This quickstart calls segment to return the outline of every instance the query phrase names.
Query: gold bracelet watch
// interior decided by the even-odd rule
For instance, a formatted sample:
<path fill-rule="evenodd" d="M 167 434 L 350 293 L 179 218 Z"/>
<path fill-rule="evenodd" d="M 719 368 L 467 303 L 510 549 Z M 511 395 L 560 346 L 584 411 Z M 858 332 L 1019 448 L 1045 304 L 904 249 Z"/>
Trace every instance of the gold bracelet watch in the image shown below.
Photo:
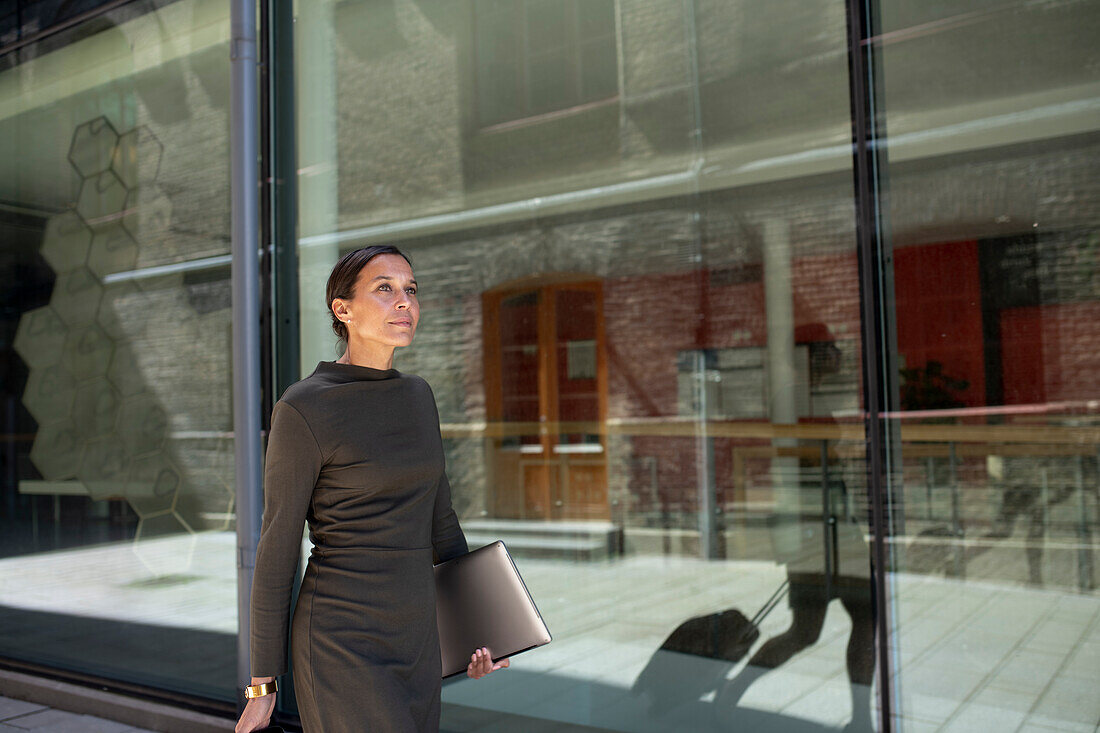
<path fill-rule="evenodd" d="M 249 686 L 245 687 L 245 697 L 249 699 L 265 696 L 277 692 L 278 686 L 276 680 L 272 682 Z"/>

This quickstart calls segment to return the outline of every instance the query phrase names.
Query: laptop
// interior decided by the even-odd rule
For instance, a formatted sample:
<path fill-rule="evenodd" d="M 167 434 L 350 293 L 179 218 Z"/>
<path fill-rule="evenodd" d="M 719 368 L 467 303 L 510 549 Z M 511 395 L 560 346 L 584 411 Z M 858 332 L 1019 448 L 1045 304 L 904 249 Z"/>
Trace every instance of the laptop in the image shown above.
<path fill-rule="evenodd" d="M 488 647 L 494 662 L 548 643 L 552 637 L 502 541 L 496 542 L 435 566 L 435 576 L 437 599 L 437 623 L 441 650 L 443 678 L 466 672 L 472 654 L 480 647 Z"/>

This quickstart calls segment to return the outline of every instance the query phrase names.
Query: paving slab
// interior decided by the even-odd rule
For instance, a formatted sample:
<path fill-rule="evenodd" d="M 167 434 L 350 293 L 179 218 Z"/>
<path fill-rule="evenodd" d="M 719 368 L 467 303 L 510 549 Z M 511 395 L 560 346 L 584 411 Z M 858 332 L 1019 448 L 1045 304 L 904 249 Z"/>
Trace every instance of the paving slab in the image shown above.
<path fill-rule="evenodd" d="M 23 716 L 37 711 L 46 709 L 46 706 L 23 701 L 6 697 L 0 696 L 0 722 L 13 718 Z"/>
<path fill-rule="evenodd" d="M 37 733 L 137 733 L 141 730 L 124 724 L 96 717 L 77 714 L 49 708 L 20 717 L 6 720 L 5 724 L 19 730 Z"/>

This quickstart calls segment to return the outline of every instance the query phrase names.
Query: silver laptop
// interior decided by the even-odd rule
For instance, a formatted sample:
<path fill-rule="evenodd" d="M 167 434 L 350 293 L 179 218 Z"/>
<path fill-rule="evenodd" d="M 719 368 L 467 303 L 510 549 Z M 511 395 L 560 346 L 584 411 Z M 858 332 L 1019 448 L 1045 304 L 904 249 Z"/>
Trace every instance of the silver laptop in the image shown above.
<path fill-rule="evenodd" d="M 465 672 L 475 649 L 488 646 L 494 662 L 551 642 L 551 635 L 502 541 L 496 542 L 435 566 L 435 576 L 437 596 L 437 620 L 444 678 Z"/>

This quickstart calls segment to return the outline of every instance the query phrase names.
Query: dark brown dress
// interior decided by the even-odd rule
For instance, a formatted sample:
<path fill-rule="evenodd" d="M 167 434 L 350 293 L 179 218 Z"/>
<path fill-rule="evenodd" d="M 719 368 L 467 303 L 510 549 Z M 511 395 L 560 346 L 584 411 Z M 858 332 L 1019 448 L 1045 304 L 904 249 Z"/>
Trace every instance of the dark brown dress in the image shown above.
<path fill-rule="evenodd" d="M 273 411 L 265 468 L 265 507 L 253 583 L 251 618 L 252 675 L 277 676 L 286 672 L 289 606 L 304 524 L 307 520 L 312 547 L 290 630 L 295 694 L 306 733 L 437 731 L 439 723 L 441 668 L 435 613 L 433 563 L 466 553 L 467 545 L 452 507 L 436 407 L 431 390 L 423 379 L 398 372 L 322 361 L 311 375 L 288 389 Z"/>

